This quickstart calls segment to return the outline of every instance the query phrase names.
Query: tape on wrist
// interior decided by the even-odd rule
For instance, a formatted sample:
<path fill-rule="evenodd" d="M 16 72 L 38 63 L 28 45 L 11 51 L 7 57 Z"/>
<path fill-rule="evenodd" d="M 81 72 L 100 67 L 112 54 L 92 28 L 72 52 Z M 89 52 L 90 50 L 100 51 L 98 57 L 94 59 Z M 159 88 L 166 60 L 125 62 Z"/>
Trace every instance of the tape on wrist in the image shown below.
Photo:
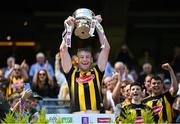
<path fill-rule="evenodd" d="M 65 46 L 67 47 L 71 47 L 71 42 L 72 30 L 72 26 L 69 26 L 65 21 L 65 29 L 62 34 L 62 38 L 64 43 L 65 41 Z"/>

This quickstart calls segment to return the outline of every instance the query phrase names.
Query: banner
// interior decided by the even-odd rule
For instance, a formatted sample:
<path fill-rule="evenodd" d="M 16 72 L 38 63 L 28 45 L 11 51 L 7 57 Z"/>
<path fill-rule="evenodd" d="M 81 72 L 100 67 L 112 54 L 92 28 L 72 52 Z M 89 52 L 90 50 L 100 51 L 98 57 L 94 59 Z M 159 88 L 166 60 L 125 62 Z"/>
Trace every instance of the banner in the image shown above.
<path fill-rule="evenodd" d="M 57 119 L 60 119 L 61 120 L 61 124 L 110 124 L 115 123 L 115 115 L 113 114 L 46 114 L 47 119 L 49 120 L 49 124 L 53 124 L 55 123 Z"/>

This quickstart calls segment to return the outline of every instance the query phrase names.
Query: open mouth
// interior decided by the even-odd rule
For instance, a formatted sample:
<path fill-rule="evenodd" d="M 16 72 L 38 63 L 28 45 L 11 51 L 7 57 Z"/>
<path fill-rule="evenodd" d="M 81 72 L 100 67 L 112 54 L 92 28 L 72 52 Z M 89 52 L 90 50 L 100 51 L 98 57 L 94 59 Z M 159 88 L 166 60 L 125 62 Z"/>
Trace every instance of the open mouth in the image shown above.
<path fill-rule="evenodd" d="M 138 96 L 138 94 L 136 93 L 134 93 L 133 96 Z"/>
<path fill-rule="evenodd" d="M 82 65 L 86 65 L 84 66 L 88 65 L 88 62 L 83 62 Z"/>

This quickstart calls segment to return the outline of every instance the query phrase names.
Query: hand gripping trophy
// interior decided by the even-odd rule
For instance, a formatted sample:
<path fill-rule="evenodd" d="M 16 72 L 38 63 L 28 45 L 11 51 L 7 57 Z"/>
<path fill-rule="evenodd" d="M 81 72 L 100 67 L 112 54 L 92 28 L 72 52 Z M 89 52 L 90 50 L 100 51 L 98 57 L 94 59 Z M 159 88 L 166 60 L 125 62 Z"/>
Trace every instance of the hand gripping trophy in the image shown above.
<path fill-rule="evenodd" d="M 80 8 L 78 9 L 74 12 L 72 16 L 75 20 L 74 19 L 75 23 L 74 26 L 69 25 L 66 21 L 65 23 L 64 21 L 65 29 L 62 35 L 63 39 L 65 42 L 67 47 L 71 47 L 71 36 L 74 28 L 74 32 L 75 36 L 79 37 L 81 39 L 88 39 L 89 37 L 93 37 L 94 35 L 95 28 L 97 28 L 100 32 L 104 33 L 103 27 L 102 27 L 100 23 L 102 20 L 100 15 L 95 16 L 95 15 L 90 9 L 84 8 Z"/>

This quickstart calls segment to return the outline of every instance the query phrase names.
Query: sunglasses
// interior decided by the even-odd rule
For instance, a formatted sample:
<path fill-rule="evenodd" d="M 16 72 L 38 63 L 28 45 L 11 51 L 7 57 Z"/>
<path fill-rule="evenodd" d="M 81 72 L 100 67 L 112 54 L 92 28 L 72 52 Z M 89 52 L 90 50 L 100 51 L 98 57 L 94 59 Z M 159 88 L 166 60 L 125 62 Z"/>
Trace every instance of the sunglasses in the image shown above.
<path fill-rule="evenodd" d="M 13 69 L 16 71 L 20 71 L 22 69 Z"/>
<path fill-rule="evenodd" d="M 127 86 L 121 86 L 122 89 L 126 87 Z"/>
<path fill-rule="evenodd" d="M 47 74 L 43 73 L 39 73 L 39 75 L 41 75 L 45 76 Z"/>

